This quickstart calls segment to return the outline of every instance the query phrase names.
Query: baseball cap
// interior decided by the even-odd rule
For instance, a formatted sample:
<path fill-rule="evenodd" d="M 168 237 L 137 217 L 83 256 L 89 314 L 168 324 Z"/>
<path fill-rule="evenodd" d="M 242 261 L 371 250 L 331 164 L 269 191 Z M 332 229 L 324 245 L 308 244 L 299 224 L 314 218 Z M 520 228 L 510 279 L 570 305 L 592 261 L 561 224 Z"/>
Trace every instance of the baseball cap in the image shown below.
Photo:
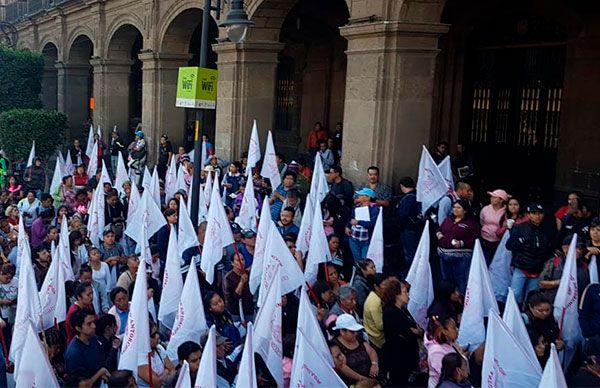
<path fill-rule="evenodd" d="M 543 213 L 544 211 L 544 209 L 542 205 L 534 202 L 534 203 L 529 204 L 527 207 L 527 213 Z"/>
<path fill-rule="evenodd" d="M 203 349 L 204 349 L 206 344 L 208 340 L 210 330 L 205 330 L 200 337 L 200 344 Z M 220 334 L 220 333 L 215 331 L 215 334 L 216 346 L 222 345 L 224 343 L 228 341 L 228 339 Z"/>
<path fill-rule="evenodd" d="M 231 228 L 233 234 L 241 233 L 242 231 L 241 227 L 236 223 L 235 222 L 230 224 Z"/>
<path fill-rule="evenodd" d="M 363 188 L 355 192 L 355 195 L 358 196 L 367 196 L 371 198 L 375 198 L 376 196 L 376 194 L 372 189 L 368 188 Z"/>
<path fill-rule="evenodd" d="M 487 194 L 493 197 L 496 197 L 501 199 L 506 202 L 507 202 L 510 196 L 508 195 L 506 191 L 501 189 L 499 189 L 492 191 L 488 191 Z"/>
<path fill-rule="evenodd" d="M 251 238 L 255 236 L 256 236 L 256 232 L 250 229 L 245 229 L 241 231 L 243 239 L 244 238 Z"/>
<path fill-rule="evenodd" d="M 343 329 L 353 331 L 359 331 L 364 329 L 364 327 L 358 323 L 352 315 L 348 314 L 340 314 L 337 319 L 335 326 L 332 328 L 335 330 L 339 330 Z"/>

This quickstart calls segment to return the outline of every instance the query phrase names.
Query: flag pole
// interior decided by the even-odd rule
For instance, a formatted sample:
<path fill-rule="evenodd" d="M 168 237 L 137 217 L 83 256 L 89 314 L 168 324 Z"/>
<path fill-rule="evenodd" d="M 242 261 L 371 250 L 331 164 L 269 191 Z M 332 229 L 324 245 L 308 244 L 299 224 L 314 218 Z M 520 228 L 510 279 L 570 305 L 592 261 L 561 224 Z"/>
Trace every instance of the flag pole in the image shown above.
<path fill-rule="evenodd" d="M 152 388 L 153 388 L 153 379 L 152 360 L 152 351 L 150 351 L 147 356 L 148 358 L 149 377 L 149 387 Z"/>

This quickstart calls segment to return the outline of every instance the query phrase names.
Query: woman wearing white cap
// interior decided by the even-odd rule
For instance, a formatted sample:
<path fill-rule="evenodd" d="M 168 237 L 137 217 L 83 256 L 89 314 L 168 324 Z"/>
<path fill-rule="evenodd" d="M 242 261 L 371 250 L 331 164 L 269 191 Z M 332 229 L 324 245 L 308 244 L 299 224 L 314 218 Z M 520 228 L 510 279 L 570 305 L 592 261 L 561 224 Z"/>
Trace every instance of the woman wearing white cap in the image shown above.
<path fill-rule="evenodd" d="M 376 378 L 379 374 L 379 367 L 377 354 L 373 348 L 367 342 L 362 340 L 362 336 L 357 334 L 364 329 L 351 314 L 341 314 L 337 319 L 333 328 L 335 332 L 334 344 L 338 345 L 341 351 L 345 356 L 346 360 L 346 364 L 341 367 L 342 379 L 348 384 L 353 384 L 359 381 L 370 378 Z"/>
<path fill-rule="evenodd" d="M 481 241 L 486 261 L 489 266 L 500 240 L 496 232 L 501 227 L 506 211 L 506 205 L 509 199 L 509 195 L 504 190 L 498 189 L 488 193 L 490 196 L 490 204 L 484 207 L 480 213 L 481 235 L 482 239 Z"/>

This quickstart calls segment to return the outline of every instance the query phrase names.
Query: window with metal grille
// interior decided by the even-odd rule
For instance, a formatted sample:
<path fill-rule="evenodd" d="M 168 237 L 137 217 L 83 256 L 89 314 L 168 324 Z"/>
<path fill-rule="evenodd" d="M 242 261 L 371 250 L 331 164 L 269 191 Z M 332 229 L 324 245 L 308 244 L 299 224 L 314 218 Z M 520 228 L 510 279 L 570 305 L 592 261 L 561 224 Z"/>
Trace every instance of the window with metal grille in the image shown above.
<path fill-rule="evenodd" d="M 481 49 L 476 52 L 471 109 L 470 142 L 477 144 L 505 144 L 514 146 L 529 147 L 535 146 L 548 149 L 556 149 L 558 145 L 565 56 L 565 46 L 553 46 Z"/>
<path fill-rule="evenodd" d="M 279 62 L 277 69 L 276 99 L 275 110 L 274 129 L 281 131 L 291 131 L 297 127 L 299 105 L 298 107 L 296 72 L 296 68 L 294 59 L 289 57 L 281 56 Z"/>

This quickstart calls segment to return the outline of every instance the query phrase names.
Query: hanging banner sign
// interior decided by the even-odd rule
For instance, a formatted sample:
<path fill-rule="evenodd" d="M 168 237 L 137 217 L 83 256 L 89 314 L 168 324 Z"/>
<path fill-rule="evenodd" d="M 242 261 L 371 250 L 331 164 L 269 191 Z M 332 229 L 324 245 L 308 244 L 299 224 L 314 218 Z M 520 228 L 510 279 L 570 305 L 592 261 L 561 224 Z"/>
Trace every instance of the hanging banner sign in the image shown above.
<path fill-rule="evenodd" d="M 207 109 L 216 109 L 217 86 L 218 76 L 218 70 L 198 67 L 181 67 L 179 69 L 177 86 L 176 107 Z"/>

